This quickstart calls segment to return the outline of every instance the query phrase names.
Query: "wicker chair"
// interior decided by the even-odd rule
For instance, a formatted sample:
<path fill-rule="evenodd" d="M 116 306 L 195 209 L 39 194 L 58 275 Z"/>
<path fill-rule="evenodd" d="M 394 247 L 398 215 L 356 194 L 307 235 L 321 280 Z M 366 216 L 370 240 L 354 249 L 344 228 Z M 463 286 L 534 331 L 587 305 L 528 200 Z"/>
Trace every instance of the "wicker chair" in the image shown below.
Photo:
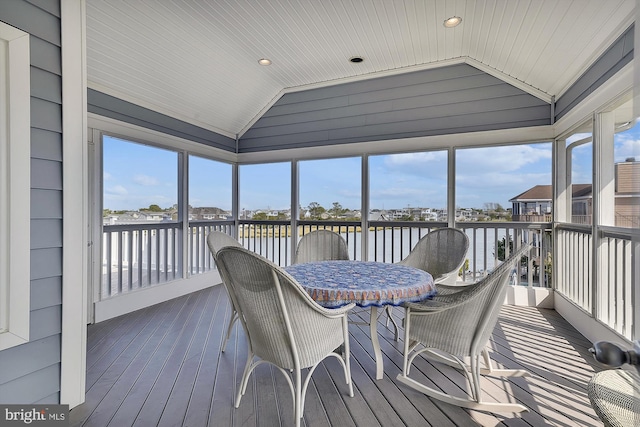
<path fill-rule="evenodd" d="M 464 263 L 469 245 L 469 239 L 464 231 L 454 228 L 441 228 L 432 231 L 421 238 L 406 258 L 399 262 L 401 264 L 421 269 L 430 273 L 433 277 L 439 291 L 441 290 L 439 284 L 444 284 L 455 283 L 460 268 Z"/>
<path fill-rule="evenodd" d="M 235 402 L 236 409 L 245 392 L 251 372 L 260 364 L 269 363 L 275 366 L 286 378 L 293 395 L 295 425 L 299 426 L 303 414 L 305 394 L 312 374 L 320 362 L 330 356 L 336 357 L 343 367 L 350 397 L 353 396 L 350 368 L 350 353 L 347 315 L 354 303 L 337 309 L 327 309 L 317 304 L 297 282 L 288 273 L 268 260 L 244 248 L 226 247 L 218 251 L 218 263 L 225 280 L 233 290 L 241 315 L 239 319 L 245 326 L 249 344 L 247 361 Z M 303 382 L 301 369 L 310 368 Z M 340 349 L 341 354 L 334 350 Z"/>
<path fill-rule="evenodd" d="M 207 242 L 209 249 L 218 268 L 219 269 L 217 258 L 217 253 L 222 247 L 229 246 L 241 247 L 241 244 L 231 236 L 225 233 L 216 230 L 212 230 L 207 237 Z M 223 281 L 223 283 L 231 301 L 232 311 L 231 317 L 223 343 L 221 352 L 224 352 L 228 341 L 230 337 L 233 326 L 238 317 L 238 311 L 232 297 L 232 291 L 228 285 Z"/>
<path fill-rule="evenodd" d="M 426 271 L 432 275 L 438 294 L 452 293 L 461 290 L 462 286 L 450 285 L 456 282 L 459 269 L 464 263 L 469 245 L 469 239 L 464 231 L 454 228 L 442 228 L 431 231 L 421 238 L 407 256 L 398 263 Z M 399 328 L 392 315 L 393 306 L 386 306 L 387 320 L 386 324 L 388 328 L 390 320 L 394 328 L 395 341 L 399 341 Z"/>
<path fill-rule="evenodd" d="M 625 364 L 630 365 L 628 370 L 624 369 L 609 369 L 594 374 L 587 386 L 588 397 L 596 413 L 606 427 L 617 427 L 636 426 L 640 425 L 640 341 L 634 341 L 632 350 L 626 351 L 616 344 L 604 341 L 596 342 L 590 350 L 594 355 L 595 359 L 604 364 L 613 367 L 619 367 Z"/>
<path fill-rule="evenodd" d="M 482 401 L 479 374 L 497 376 L 524 376 L 529 374 L 523 370 L 492 369 L 486 346 L 497 322 L 501 306 L 504 302 L 511 269 L 530 248 L 530 244 L 524 244 L 487 276 L 473 286 L 468 286 L 456 293 L 443 295 L 418 303 L 409 303 L 405 305 L 404 361 L 402 373 L 396 377 L 399 381 L 433 398 L 462 407 L 493 412 L 515 412 L 528 411 L 525 406 L 514 403 L 497 403 Z M 470 394 L 464 398 L 451 395 L 424 385 L 409 377 L 410 368 L 416 356 L 421 354 L 433 360 L 462 369 L 470 385 Z M 479 361 L 482 353 L 486 367 L 480 370 Z M 470 365 L 464 362 L 468 358 Z M 425 347 L 416 349 L 421 344 Z"/>
<path fill-rule="evenodd" d="M 317 261 L 334 260 L 349 260 L 348 247 L 344 238 L 337 233 L 329 230 L 316 230 L 302 236 L 297 246 L 296 250 L 295 263 L 301 263 Z"/>
<path fill-rule="evenodd" d="M 599 417 L 607 427 L 623 427 L 640 425 L 640 375 L 636 372 L 619 369 L 610 369 L 596 373 L 588 383 L 587 391 L 592 406 Z"/>

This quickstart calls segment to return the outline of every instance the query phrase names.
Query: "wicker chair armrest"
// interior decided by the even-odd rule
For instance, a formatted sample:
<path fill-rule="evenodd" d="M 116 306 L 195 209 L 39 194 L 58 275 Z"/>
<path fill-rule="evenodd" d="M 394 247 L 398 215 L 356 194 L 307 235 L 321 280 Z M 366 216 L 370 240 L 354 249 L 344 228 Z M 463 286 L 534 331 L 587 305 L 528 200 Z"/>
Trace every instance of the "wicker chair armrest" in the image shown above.
<path fill-rule="evenodd" d="M 327 308 L 323 307 L 316 303 L 320 309 L 318 312 L 324 315 L 329 318 L 335 318 L 340 317 L 346 314 L 356 306 L 355 302 L 338 308 Z"/>
<path fill-rule="evenodd" d="M 438 296 L 450 295 L 455 294 L 464 290 L 469 286 L 473 286 L 473 284 L 465 285 L 454 286 L 439 284 L 437 284 L 437 288 Z"/>
<path fill-rule="evenodd" d="M 420 302 L 413 302 L 405 303 L 403 307 L 409 308 L 415 313 L 423 312 L 427 312 L 431 313 L 444 311 L 461 305 L 468 301 L 467 298 L 456 300 L 448 300 L 438 299 L 437 300 L 435 296 L 434 299 L 424 301 Z"/>

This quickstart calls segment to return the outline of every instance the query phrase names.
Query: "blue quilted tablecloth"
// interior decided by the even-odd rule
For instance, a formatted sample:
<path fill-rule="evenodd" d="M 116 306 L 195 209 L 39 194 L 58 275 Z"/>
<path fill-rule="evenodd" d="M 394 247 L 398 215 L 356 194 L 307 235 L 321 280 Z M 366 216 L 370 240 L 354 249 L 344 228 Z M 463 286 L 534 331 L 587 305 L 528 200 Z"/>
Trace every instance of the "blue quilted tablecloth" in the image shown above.
<path fill-rule="evenodd" d="M 360 307 L 391 305 L 399 305 L 405 302 L 416 302 L 435 295 L 435 288 L 432 276 L 427 272 L 403 265 L 375 262 L 351 261 L 323 261 L 292 265 L 285 268 L 307 291 L 312 298 L 321 305 L 328 308 L 335 308 L 354 302 Z"/>

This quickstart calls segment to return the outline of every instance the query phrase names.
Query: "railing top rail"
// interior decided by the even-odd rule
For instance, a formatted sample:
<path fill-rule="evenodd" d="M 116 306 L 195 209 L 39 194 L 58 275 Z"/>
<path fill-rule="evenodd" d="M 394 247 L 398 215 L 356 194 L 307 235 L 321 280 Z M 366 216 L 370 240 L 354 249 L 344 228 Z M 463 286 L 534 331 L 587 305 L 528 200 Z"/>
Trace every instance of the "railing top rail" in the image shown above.
<path fill-rule="evenodd" d="M 238 223 L 242 225 L 247 224 L 272 225 L 290 225 L 292 221 L 288 220 L 260 220 L 244 219 L 240 219 Z"/>
<path fill-rule="evenodd" d="M 447 222 L 437 221 L 405 221 L 383 220 L 376 220 L 374 221 L 368 221 L 369 225 L 373 226 L 392 227 L 404 227 L 427 228 L 438 228 L 447 227 Z"/>
<path fill-rule="evenodd" d="M 464 229 L 490 229 L 501 228 L 524 229 L 547 230 L 552 229 L 552 223 L 540 222 L 533 223 L 513 221 L 482 221 L 480 222 L 456 222 L 454 227 Z"/>
<path fill-rule="evenodd" d="M 571 231 L 583 233 L 587 234 L 591 234 L 592 230 L 592 229 L 591 225 L 574 224 L 568 223 L 557 223 L 556 225 L 556 229 L 566 231 Z"/>
<path fill-rule="evenodd" d="M 189 224 L 198 225 L 205 225 L 203 226 L 212 225 L 233 225 L 235 224 L 235 220 L 189 220 Z"/>
<path fill-rule="evenodd" d="M 299 220 L 297 225 L 306 226 L 310 225 L 317 226 L 360 226 L 362 221 L 353 221 L 331 220 Z"/>
<path fill-rule="evenodd" d="M 599 229 L 602 236 L 605 237 L 623 239 L 627 240 L 640 239 L 640 229 L 627 228 L 607 226 L 600 226 Z"/>
<path fill-rule="evenodd" d="M 156 223 L 140 223 L 142 224 L 135 223 L 123 224 L 103 225 L 103 231 L 105 232 L 128 231 L 145 230 L 168 229 L 172 229 L 181 227 L 181 224 L 177 222 L 158 222 Z"/>

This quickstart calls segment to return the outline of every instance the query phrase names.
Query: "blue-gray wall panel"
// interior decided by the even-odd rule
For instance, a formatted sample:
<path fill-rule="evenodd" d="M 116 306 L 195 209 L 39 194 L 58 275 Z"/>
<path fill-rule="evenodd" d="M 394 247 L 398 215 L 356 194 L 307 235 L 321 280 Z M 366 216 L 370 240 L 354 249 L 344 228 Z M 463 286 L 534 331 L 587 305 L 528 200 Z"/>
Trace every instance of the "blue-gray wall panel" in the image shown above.
<path fill-rule="evenodd" d="M 30 236 L 31 246 L 32 249 L 39 249 L 57 247 L 62 246 L 62 221 L 59 219 L 31 219 L 31 232 Z"/>
<path fill-rule="evenodd" d="M 465 78 L 478 75 L 484 75 L 485 73 L 473 67 L 463 64 L 397 75 L 376 78 L 355 82 L 296 92 L 289 93 L 277 102 L 278 105 L 283 105 L 291 103 L 298 103 L 306 101 L 338 97 L 346 95 L 360 95 L 389 89 L 394 92 L 401 88 L 416 85 L 422 85 L 426 83 L 432 83 L 445 82 L 452 79 Z"/>
<path fill-rule="evenodd" d="M 62 164 L 58 161 L 47 160 L 32 158 L 31 161 L 31 188 L 45 189 L 62 190 Z"/>
<path fill-rule="evenodd" d="M 30 373 L 13 381 L 0 385 L 0 401 L 4 404 L 21 404 L 38 402 L 49 397 L 59 391 L 60 363 L 56 363 L 44 368 Z"/>
<path fill-rule="evenodd" d="M 47 101 L 53 102 L 58 104 L 62 104 L 62 86 L 61 77 L 58 75 L 36 67 L 30 67 L 31 77 L 30 81 L 31 85 L 31 95 Z"/>
<path fill-rule="evenodd" d="M 239 153 L 278 149 L 295 148 L 412 137 L 508 128 L 507 127 L 551 125 L 551 105 L 467 64 L 451 66 L 385 77 L 286 94 L 278 101 L 239 139 Z"/>
<path fill-rule="evenodd" d="M 235 140 L 211 131 L 182 121 L 103 93 L 90 89 L 88 89 L 88 112 L 115 119 L 199 143 L 235 153 Z"/>
<path fill-rule="evenodd" d="M 32 291 L 30 297 L 32 310 L 37 310 L 48 307 L 59 305 L 62 303 L 62 282 L 60 276 L 45 278 L 31 281 L 31 287 Z"/>
<path fill-rule="evenodd" d="M 31 121 L 32 127 L 57 132 L 62 132 L 62 108 L 61 104 L 47 101 L 31 96 Z"/>
<path fill-rule="evenodd" d="M 55 45 L 60 46 L 61 37 L 60 26 L 60 18 L 35 5 L 23 0 L 0 1 L 0 20 L 21 30 Z M 58 3 L 57 9 L 59 10 L 59 2 L 51 2 Z M 51 7 L 55 7 L 54 3 Z"/>
<path fill-rule="evenodd" d="M 30 320 L 31 324 L 30 333 L 30 340 L 36 341 L 43 338 L 61 334 L 62 308 L 60 304 L 55 306 L 47 307 L 40 309 L 31 312 L 31 316 Z"/>
<path fill-rule="evenodd" d="M 626 65 L 633 59 L 634 28 L 633 24 L 629 29 L 614 42 L 609 49 L 598 58 L 594 63 L 556 102 L 555 107 L 555 119 L 558 120 L 585 98 Z"/>
<path fill-rule="evenodd" d="M 32 249 L 30 258 L 32 267 L 31 268 L 31 279 L 33 280 L 58 276 L 62 276 L 62 248 L 45 248 L 41 249 Z"/>
<path fill-rule="evenodd" d="M 0 366 L 5 366 L 5 363 L 11 363 L 12 369 L 0 369 L 0 385 L 11 381 L 30 373 L 47 367 L 60 361 L 60 340 L 53 336 L 48 337 L 33 341 L 31 348 L 24 346 L 13 347 L 0 353 Z"/>
<path fill-rule="evenodd" d="M 62 218 L 62 192 L 58 191 L 37 189 L 31 189 L 31 219 Z"/>
<path fill-rule="evenodd" d="M 26 0 L 30 3 L 46 11 L 50 14 L 59 18 L 60 16 L 60 3 L 56 0 Z"/>
<path fill-rule="evenodd" d="M 62 135 L 59 133 L 35 128 L 31 128 L 31 157 L 34 158 L 52 160 L 62 161 Z"/>
<path fill-rule="evenodd" d="M 61 51 L 60 47 L 33 36 L 30 36 L 30 58 L 31 66 L 39 68 L 48 71 L 57 75 L 61 75 Z"/>
<path fill-rule="evenodd" d="M 25 404 L 38 402 L 58 403 L 60 386 L 60 354 L 62 266 L 62 117 L 60 4 L 58 0 L 13 0 L 0 2 L 0 20 L 30 34 L 31 128 L 31 242 L 31 283 L 30 343 L 0 351 L 0 402 Z"/>

